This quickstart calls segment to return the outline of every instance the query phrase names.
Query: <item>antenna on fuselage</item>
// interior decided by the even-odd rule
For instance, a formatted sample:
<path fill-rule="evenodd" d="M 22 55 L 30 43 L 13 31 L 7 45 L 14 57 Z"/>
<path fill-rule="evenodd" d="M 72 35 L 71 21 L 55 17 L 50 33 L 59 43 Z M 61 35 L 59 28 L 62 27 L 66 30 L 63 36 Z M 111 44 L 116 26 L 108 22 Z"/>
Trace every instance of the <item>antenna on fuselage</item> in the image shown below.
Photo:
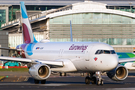
<path fill-rule="evenodd" d="M 70 19 L 70 41 L 73 42 L 72 31 L 72 24 Z"/>

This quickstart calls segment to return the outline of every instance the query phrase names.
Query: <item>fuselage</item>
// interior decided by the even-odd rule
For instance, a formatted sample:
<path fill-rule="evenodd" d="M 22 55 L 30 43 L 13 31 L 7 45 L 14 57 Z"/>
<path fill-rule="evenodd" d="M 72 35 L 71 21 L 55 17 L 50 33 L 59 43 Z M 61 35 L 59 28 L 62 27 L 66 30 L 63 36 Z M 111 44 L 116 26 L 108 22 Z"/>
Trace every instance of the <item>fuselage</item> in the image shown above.
<path fill-rule="evenodd" d="M 113 69 L 117 66 L 118 62 L 118 58 L 117 55 L 114 50 L 110 45 L 104 43 L 94 42 L 52 42 L 40 43 L 41 42 L 37 43 L 24 44 L 17 46 L 17 49 L 23 49 L 23 52 L 20 53 L 23 57 L 30 58 L 30 59 L 51 60 L 67 59 L 71 61 L 77 70 L 78 71 L 108 71 Z"/>

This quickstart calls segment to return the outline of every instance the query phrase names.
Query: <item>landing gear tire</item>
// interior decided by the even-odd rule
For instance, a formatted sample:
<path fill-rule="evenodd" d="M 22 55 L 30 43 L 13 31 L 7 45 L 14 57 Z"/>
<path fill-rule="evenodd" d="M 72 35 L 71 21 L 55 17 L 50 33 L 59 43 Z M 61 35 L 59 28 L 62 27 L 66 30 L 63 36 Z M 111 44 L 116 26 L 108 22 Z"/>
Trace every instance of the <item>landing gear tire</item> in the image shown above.
<path fill-rule="evenodd" d="M 97 81 L 97 85 L 100 85 L 101 83 L 98 79 Z"/>
<path fill-rule="evenodd" d="M 41 83 L 41 84 L 45 84 L 46 82 L 46 80 L 42 80 Z"/>
<path fill-rule="evenodd" d="M 92 84 L 96 84 L 96 80 L 97 81 L 96 77 L 92 77 Z"/>
<path fill-rule="evenodd" d="M 39 84 L 39 80 L 34 79 L 34 83 L 37 84 Z"/>
<path fill-rule="evenodd" d="M 66 76 L 66 73 L 61 73 L 60 71 L 60 76 Z"/>
<path fill-rule="evenodd" d="M 62 76 L 62 73 L 60 73 L 60 76 Z"/>
<path fill-rule="evenodd" d="M 64 73 L 64 76 L 66 76 L 66 73 Z"/>
<path fill-rule="evenodd" d="M 105 84 L 104 83 L 102 79 L 101 81 L 101 85 Z"/>
<path fill-rule="evenodd" d="M 103 85 L 104 84 L 102 79 L 100 82 L 98 79 L 97 81 L 97 85 Z"/>
<path fill-rule="evenodd" d="M 86 84 L 90 84 L 90 77 L 87 76 L 85 79 L 85 82 Z"/>

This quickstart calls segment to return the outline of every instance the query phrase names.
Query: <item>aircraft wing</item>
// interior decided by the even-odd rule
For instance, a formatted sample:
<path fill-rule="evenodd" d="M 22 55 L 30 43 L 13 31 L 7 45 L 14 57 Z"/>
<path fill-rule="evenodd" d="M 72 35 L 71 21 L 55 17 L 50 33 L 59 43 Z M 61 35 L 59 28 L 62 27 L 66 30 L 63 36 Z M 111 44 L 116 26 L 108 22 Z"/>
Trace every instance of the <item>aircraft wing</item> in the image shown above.
<path fill-rule="evenodd" d="M 135 61 L 135 58 L 120 58 L 119 61 L 119 63 L 130 62 Z"/>
<path fill-rule="evenodd" d="M 49 60 L 44 60 L 34 59 L 22 58 L 8 57 L 1 56 L 0 59 L 1 60 L 12 61 L 25 62 L 31 63 L 29 62 L 34 63 L 43 63 L 48 65 L 57 66 L 62 66 L 60 67 L 64 66 L 63 61 Z"/>
<path fill-rule="evenodd" d="M 0 47 L 0 49 L 7 50 L 19 51 L 21 51 L 21 49 L 13 49 L 5 47 Z"/>

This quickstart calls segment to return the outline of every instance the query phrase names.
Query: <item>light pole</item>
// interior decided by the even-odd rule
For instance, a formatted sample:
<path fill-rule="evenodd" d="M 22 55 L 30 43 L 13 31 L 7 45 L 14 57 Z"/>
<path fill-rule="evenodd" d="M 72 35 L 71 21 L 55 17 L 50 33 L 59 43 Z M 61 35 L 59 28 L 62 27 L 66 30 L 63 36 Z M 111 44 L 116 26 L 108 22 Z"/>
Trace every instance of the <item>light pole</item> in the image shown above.
<path fill-rule="evenodd" d="M 131 8 L 132 2 L 129 3 L 130 7 L 130 11 L 131 13 Z"/>

